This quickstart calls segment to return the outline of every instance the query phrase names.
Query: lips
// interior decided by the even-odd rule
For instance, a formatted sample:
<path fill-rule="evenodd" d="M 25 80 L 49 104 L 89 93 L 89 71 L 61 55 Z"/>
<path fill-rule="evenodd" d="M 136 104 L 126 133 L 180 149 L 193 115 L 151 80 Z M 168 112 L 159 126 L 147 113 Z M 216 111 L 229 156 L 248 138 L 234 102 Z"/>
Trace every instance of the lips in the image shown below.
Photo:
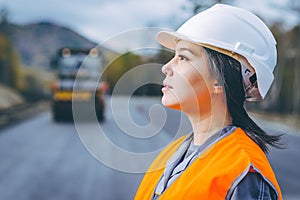
<path fill-rule="evenodd" d="M 169 83 L 163 82 L 163 85 L 162 92 L 173 89 L 173 87 L 168 84 Z"/>

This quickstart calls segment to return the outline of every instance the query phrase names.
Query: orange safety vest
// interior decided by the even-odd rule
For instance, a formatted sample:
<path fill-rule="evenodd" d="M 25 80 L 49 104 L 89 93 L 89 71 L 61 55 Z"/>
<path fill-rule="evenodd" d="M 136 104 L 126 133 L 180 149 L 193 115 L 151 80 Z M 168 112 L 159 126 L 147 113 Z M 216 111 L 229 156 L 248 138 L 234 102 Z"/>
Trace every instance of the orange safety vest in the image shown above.
<path fill-rule="evenodd" d="M 250 168 L 252 167 L 263 176 L 266 181 L 272 186 L 277 193 L 278 199 L 282 200 L 282 195 L 275 176 L 266 156 L 257 144 L 240 128 L 236 128 L 233 133 L 232 133 L 218 141 L 199 156 L 160 196 L 159 200 L 182 199 L 192 200 L 202 198 L 200 199 L 224 200 L 230 188 L 236 186 L 234 183 L 242 175 L 246 175 Z M 162 151 L 150 166 L 141 183 L 135 197 L 135 200 L 147 200 L 152 199 L 154 191 L 158 182 L 164 171 L 166 163 L 175 152 L 184 140 L 186 136 L 184 136 L 169 145 Z"/>

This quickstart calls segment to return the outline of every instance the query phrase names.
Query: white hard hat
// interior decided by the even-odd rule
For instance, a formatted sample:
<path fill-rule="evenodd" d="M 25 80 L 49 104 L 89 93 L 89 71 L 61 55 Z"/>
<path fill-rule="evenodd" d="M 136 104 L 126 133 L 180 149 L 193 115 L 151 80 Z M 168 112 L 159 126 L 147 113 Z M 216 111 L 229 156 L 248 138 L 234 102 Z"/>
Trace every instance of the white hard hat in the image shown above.
<path fill-rule="evenodd" d="M 257 16 L 246 10 L 232 6 L 221 4 L 217 4 L 212 7 L 194 16 L 184 23 L 176 32 L 166 31 L 162 31 L 157 34 L 157 39 L 160 44 L 171 49 L 175 49 L 178 40 L 183 40 L 195 43 L 215 50 L 233 57 L 241 62 L 242 68 L 242 72 L 246 94 L 246 100 L 260 100 L 264 98 L 270 88 L 274 78 L 273 73 L 277 60 L 276 42 L 271 32 L 268 28 Z"/>

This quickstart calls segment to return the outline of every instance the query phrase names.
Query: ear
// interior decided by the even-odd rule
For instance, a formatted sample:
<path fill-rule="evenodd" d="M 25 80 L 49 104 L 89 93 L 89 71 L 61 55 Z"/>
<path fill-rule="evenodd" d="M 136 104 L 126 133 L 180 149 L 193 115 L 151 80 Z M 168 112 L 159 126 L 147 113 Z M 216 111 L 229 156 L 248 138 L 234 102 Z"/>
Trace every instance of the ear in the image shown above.
<path fill-rule="evenodd" d="M 215 83 L 213 87 L 212 93 L 215 94 L 219 94 L 223 93 L 223 87 L 217 83 Z"/>

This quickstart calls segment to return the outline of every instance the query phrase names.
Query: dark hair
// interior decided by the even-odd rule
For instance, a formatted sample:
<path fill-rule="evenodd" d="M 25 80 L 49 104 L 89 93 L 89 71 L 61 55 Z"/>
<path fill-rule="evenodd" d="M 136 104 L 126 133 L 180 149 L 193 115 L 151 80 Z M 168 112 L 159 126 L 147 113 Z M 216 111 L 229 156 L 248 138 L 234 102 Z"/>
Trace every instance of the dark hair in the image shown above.
<path fill-rule="evenodd" d="M 254 122 L 249 116 L 246 111 L 244 106 L 245 100 L 245 93 L 244 86 L 242 78 L 241 70 L 241 66 L 240 62 L 231 57 L 213 50 L 204 47 L 207 55 L 212 72 L 214 74 L 225 89 L 226 100 L 227 102 L 228 111 L 231 116 L 232 120 L 232 125 L 242 128 L 250 138 L 256 142 L 265 153 L 269 152 L 268 145 L 275 147 L 281 148 L 280 139 L 282 135 L 269 135 Z"/>

